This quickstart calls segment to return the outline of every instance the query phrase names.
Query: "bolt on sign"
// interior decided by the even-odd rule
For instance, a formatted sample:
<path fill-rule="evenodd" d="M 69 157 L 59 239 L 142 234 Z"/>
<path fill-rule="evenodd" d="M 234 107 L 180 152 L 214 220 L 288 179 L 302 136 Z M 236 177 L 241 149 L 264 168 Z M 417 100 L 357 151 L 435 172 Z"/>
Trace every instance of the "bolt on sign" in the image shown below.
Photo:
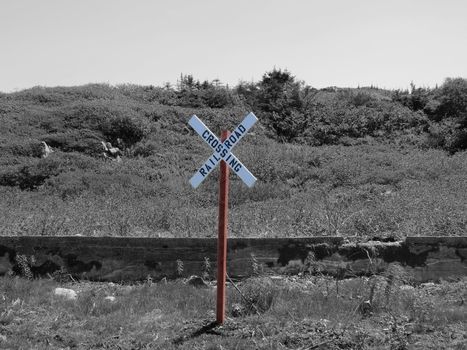
<path fill-rule="evenodd" d="M 190 185 L 196 189 L 220 162 L 219 195 L 218 245 L 217 266 L 217 295 L 216 320 L 218 324 L 224 323 L 225 317 L 225 294 L 226 272 L 227 238 L 228 206 L 229 172 L 229 168 L 240 177 L 243 182 L 249 187 L 253 187 L 257 179 L 249 171 L 232 152 L 233 149 L 259 119 L 254 115 L 251 111 L 238 126 L 231 133 L 225 130 L 222 131 L 220 139 L 194 114 L 189 121 L 189 124 L 213 150 L 212 154 L 197 171 L 190 180 Z"/>

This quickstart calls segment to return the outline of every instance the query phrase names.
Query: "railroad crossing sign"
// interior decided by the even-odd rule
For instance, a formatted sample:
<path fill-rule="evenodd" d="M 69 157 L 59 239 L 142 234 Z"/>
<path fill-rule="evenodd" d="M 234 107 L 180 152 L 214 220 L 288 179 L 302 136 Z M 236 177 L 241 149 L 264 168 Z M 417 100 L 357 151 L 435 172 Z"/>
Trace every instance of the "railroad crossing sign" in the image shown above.
<path fill-rule="evenodd" d="M 204 164 L 199 169 L 190 180 L 190 183 L 193 188 L 197 188 L 201 183 L 217 165 L 222 160 L 240 177 L 247 186 L 251 188 L 257 180 L 251 173 L 231 152 L 235 146 L 258 120 L 256 116 L 251 111 L 223 143 L 220 141 L 215 134 L 211 132 L 207 126 L 194 114 L 189 121 L 189 124 L 213 150 L 214 152 Z"/>
<path fill-rule="evenodd" d="M 218 246 L 217 263 L 217 287 L 216 318 L 217 324 L 222 324 L 225 319 L 225 303 L 226 293 L 225 289 L 227 262 L 227 238 L 228 216 L 229 167 L 239 176 L 248 187 L 252 187 L 257 180 L 240 161 L 235 156 L 231 151 L 258 120 L 253 113 L 249 113 L 231 134 L 224 129 L 221 133 L 221 139 L 217 138 L 195 114 L 189 119 L 189 124 L 212 149 L 214 152 L 189 181 L 192 187 L 197 188 L 201 183 L 217 165 L 220 161 L 219 194 Z"/>

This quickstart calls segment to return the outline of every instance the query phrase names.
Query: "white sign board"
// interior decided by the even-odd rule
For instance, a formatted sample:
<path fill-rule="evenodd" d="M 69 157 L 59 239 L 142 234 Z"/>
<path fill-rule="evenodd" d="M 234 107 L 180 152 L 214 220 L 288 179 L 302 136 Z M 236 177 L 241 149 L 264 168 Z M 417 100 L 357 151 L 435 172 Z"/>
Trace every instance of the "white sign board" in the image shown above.
<path fill-rule="evenodd" d="M 217 165 L 222 160 L 239 176 L 248 187 L 252 187 L 256 181 L 256 179 L 250 172 L 231 152 L 235 146 L 258 120 L 256 116 L 252 113 L 249 113 L 224 142 L 220 141 L 215 134 L 211 132 L 201 120 L 194 114 L 189 121 L 189 125 L 194 129 L 211 148 L 214 152 L 204 164 L 200 168 L 190 180 L 190 183 L 193 188 L 197 188 L 201 183 Z"/>

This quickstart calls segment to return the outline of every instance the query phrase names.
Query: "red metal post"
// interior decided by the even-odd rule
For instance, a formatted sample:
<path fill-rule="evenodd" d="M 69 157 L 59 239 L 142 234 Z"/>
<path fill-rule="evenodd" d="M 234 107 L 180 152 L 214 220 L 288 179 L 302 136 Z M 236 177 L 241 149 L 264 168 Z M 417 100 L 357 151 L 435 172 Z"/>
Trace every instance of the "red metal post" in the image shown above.
<path fill-rule="evenodd" d="M 217 297 L 216 320 L 218 324 L 223 324 L 225 319 L 225 299 L 226 295 L 225 291 L 226 281 L 227 239 L 228 213 L 229 172 L 229 169 L 225 161 L 222 160 L 220 166 L 219 197 L 218 237 L 217 275 Z M 223 130 L 221 133 L 221 140 L 222 142 L 229 137 L 230 133 L 229 131 Z"/>

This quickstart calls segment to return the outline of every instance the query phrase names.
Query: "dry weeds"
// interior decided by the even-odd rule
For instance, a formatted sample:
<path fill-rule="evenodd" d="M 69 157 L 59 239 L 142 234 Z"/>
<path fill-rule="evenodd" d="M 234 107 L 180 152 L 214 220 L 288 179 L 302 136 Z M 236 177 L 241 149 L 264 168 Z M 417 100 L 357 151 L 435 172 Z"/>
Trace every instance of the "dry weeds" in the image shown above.
<path fill-rule="evenodd" d="M 29 280 L 4 276 L 0 284 L 0 348 L 13 349 L 320 349 L 465 349 L 467 342 L 465 326 L 467 322 L 467 279 L 456 282 L 428 283 L 416 286 L 392 282 L 384 277 L 347 279 L 336 282 L 322 277 L 257 277 L 240 282 L 239 286 L 248 302 L 230 284 L 228 290 L 228 319 L 222 327 L 211 324 L 214 319 L 215 288 L 198 289 L 179 281 L 130 285 L 88 282 L 60 284 L 52 280 Z M 76 290 L 79 294 L 77 301 L 69 301 L 53 296 L 52 290 L 58 285 Z M 243 313 L 233 312 L 239 305 L 243 307 Z M 104 299 L 109 295 L 115 296 L 115 302 Z M 251 311 L 252 302 L 260 314 Z"/>

